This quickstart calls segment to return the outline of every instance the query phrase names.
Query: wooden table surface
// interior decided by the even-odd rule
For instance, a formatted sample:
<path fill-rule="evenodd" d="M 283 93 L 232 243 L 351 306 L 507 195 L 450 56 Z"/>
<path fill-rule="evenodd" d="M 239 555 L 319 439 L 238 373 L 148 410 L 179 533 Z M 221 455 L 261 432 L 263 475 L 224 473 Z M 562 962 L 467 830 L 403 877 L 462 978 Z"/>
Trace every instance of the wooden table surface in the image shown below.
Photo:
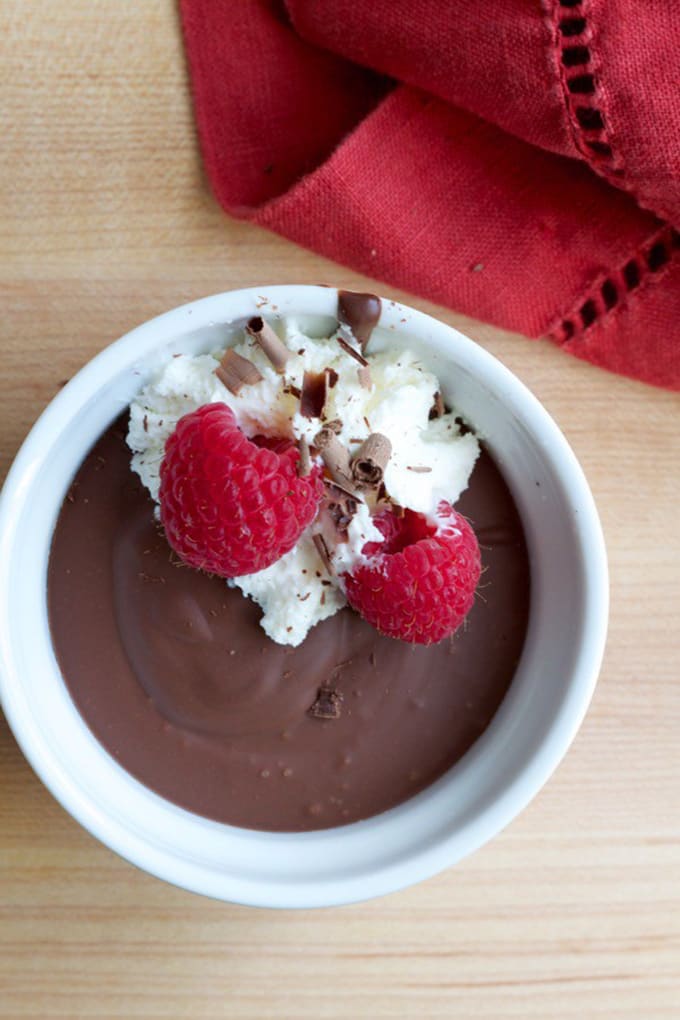
<path fill-rule="evenodd" d="M 0 1018 L 57 1017 L 305 1018 L 464 1018 L 641 1018 L 680 1018 L 680 397 L 603 373 L 542 344 L 528 342 L 382 287 L 462 328 L 496 354 L 529 385 L 561 425 L 586 470 L 602 515 L 611 560 L 611 626 L 605 664 L 592 708 L 566 761 L 528 810 L 496 840 L 454 869 L 407 891 L 359 906 L 314 912 L 268 912 L 223 905 L 171 888 L 124 862 L 84 832 L 48 794 L 30 770 L 0 716 Z M 32 422 L 65 379 L 105 345 L 134 325 L 188 299 L 243 285 L 298 281 L 375 288 L 375 283 L 222 214 L 208 191 L 198 158 L 174 0 L 0 0 L 0 69 L 4 122 L 0 145 L 1 174 L 0 475 L 4 473 Z"/>

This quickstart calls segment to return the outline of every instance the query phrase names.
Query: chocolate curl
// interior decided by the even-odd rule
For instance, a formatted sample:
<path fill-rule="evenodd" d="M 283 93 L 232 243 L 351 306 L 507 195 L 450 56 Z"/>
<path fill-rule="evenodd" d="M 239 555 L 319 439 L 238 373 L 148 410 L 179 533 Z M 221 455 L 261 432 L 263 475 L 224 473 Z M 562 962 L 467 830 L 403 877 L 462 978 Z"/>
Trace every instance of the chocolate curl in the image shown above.
<path fill-rule="evenodd" d="M 364 442 L 356 453 L 351 465 L 352 475 L 357 484 L 377 487 L 382 483 L 385 469 L 390 457 L 392 449 L 390 440 L 385 436 L 379 433 L 372 433 Z"/>
<path fill-rule="evenodd" d="M 372 380 L 370 368 L 369 366 L 363 366 L 357 369 L 357 374 L 360 386 L 365 389 L 370 391 L 372 388 Z"/>
<path fill-rule="evenodd" d="M 286 347 L 268 323 L 264 321 L 262 317 L 257 316 L 250 319 L 246 326 L 246 331 L 260 347 L 275 369 L 277 373 L 282 374 L 291 355 Z"/>
<path fill-rule="evenodd" d="M 306 439 L 303 437 L 298 441 L 299 459 L 297 469 L 297 473 L 299 477 L 308 477 L 311 472 L 311 459 L 309 447 Z"/>
<path fill-rule="evenodd" d="M 381 299 L 373 294 L 339 290 L 338 295 L 338 321 L 347 326 L 363 351 L 367 344 L 374 328 L 377 324 L 381 313 Z"/>
<path fill-rule="evenodd" d="M 215 374 L 232 394 L 238 395 L 245 386 L 253 385 L 261 381 L 263 377 L 253 363 L 240 355 L 230 348 L 225 353 L 219 365 L 215 370 Z"/>
<path fill-rule="evenodd" d="M 352 490 L 353 482 L 349 453 L 331 428 L 322 428 L 314 439 L 314 443 L 320 453 L 331 476 L 339 485 Z"/>

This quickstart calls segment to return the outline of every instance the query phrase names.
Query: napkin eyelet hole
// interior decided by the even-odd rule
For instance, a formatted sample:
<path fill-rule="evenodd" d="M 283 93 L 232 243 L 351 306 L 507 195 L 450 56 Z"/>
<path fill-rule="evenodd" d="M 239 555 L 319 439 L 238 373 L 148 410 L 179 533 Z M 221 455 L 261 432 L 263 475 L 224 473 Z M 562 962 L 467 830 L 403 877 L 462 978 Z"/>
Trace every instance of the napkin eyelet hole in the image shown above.
<path fill-rule="evenodd" d="M 593 74 L 582 74 L 567 80 L 567 89 L 572 94 L 592 95 L 595 91 L 595 79 Z"/>
<path fill-rule="evenodd" d="M 612 157 L 612 151 L 611 147 L 608 143 L 595 140 L 585 140 L 584 144 L 594 153 L 599 156 L 610 158 Z"/>
<path fill-rule="evenodd" d="M 591 57 L 589 47 L 582 45 L 574 45 L 570 46 L 565 46 L 562 50 L 562 62 L 565 67 L 571 67 L 589 64 Z"/>
<path fill-rule="evenodd" d="M 651 247 L 646 257 L 647 265 L 651 272 L 657 272 L 669 261 L 669 254 L 663 243 L 659 241 Z"/>
<path fill-rule="evenodd" d="M 559 29 L 563 36 L 569 38 L 580 35 L 585 31 L 586 25 L 586 18 L 578 16 L 574 17 L 573 16 L 562 19 L 559 24 Z"/>
<path fill-rule="evenodd" d="M 587 299 L 581 307 L 580 312 L 579 312 L 583 328 L 586 329 L 594 323 L 597 317 L 597 308 L 593 299 Z"/>
<path fill-rule="evenodd" d="M 604 129 L 605 125 L 601 112 L 597 108 L 591 107 L 576 107 L 575 114 L 579 124 L 584 130 L 599 130 Z"/>
<path fill-rule="evenodd" d="M 613 281 L 608 278 L 603 283 L 601 287 L 601 294 L 606 309 L 609 310 L 615 306 L 618 300 L 618 291 Z"/>
<path fill-rule="evenodd" d="M 623 276 L 626 287 L 628 291 L 631 291 L 637 287 L 640 283 L 640 270 L 637 261 L 634 259 L 630 259 L 623 268 Z"/>

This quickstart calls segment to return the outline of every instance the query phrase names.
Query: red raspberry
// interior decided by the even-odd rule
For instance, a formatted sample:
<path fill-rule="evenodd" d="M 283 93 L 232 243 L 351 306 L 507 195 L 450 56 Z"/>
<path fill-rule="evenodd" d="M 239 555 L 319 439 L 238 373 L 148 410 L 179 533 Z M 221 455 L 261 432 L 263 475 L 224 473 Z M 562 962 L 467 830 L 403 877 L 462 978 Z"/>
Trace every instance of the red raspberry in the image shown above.
<path fill-rule="evenodd" d="M 182 559 L 191 566 L 227 577 L 234 577 L 262 570 L 277 560 L 294 546 L 302 532 L 315 518 L 322 492 L 318 469 L 304 479 L 297 476 L 298 449 L 289 441 L 258 438 L 252 441 L 239 430 L 232 410 L 222 403 L 205 405 L 181 418 L 166 444 L 160 471 L 160 500 L 161 518 L 169 543 Z"/>
<path fill-rule="evenodd" d="M 391 637 L 414 643 L 427 644 L 435 643 L 452 634 L 462 622 L 472 606 L 481 568 L 479 545 L 470 524 L 447 503 L 442 501 L 438 507 L 436 524 L 431 524 L 423 515 L 407 510 L 400 520 L 389 511 L 376 517 L 374 522 L 385 537 L 384 543 L 367 543 L 361 551 L 370 558 L 344 577 L 346 593 L 350 605 L 380 632 Z"/>

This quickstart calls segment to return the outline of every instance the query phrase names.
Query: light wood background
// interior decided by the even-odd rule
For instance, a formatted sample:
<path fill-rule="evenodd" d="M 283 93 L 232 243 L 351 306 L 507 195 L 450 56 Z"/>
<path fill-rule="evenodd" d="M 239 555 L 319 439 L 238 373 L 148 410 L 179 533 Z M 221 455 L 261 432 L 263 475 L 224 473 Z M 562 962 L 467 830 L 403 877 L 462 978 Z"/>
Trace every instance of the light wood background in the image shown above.
<path fill-rule="evenodd" d="M 585 467 L 601 511 L 611 559 L 612 615 L 606 662 L 592 709 L 565 763 L 534 803 L 505 833 L 460 866 L 413 889 L 365 905 L 315 912 L 267 912 L 222 905 L 176 890 L 134 869 L 91 838 L 53 801 L 29 769 L 0 716 L 0 1018 L 154 1017 L 307 1020 L 524 1018 L 679 1018 L 680 1003 L 680 397 L 596 371 L 543 344 L 532 343 L 413 300 L 472 334 L 521 376 L 560 423 Z M 228 221 L 208 192 L 197 153 L 174 0 L 0 0 L 1 165 L 0 471 L 3 475 L 28 428 L 62 382 L 112 339 L 149 317 L 192 298 L 241 285 L 299 281 L 371 288 L 372 282 L 253 227 Z"/>

